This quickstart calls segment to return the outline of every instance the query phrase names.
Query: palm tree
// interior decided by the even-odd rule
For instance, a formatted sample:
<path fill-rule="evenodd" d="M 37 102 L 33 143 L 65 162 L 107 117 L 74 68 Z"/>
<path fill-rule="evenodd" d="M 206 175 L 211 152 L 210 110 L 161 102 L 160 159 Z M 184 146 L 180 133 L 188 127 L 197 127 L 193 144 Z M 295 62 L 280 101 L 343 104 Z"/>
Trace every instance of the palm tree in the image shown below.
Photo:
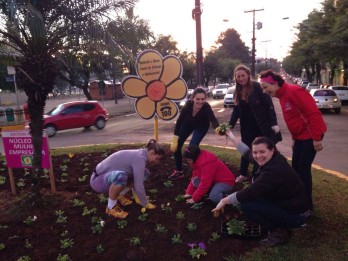
<path fill-rule="evenodd" d="M 18 86 L 24 90 L 28 98 L 27 102 L 31 121 L 30 128 L 34 150 L 31 178 L 32 178 L 32 193 L 30 198 L 30 204 L 41 203 L 40 182 L 40 177 L 43 171 L 41 167 L 42 155 L 42 136 L 44 124 L 43 115 L 48 93 L 52 91 L 55 79 L 59 72 L 60 67 L 60 55 L 63 51 L 76 48 L 79 44 L 81 38 L 89 29 L 89 23 L 104 19 L 109 19 L 109 16 L 125 9 L 132 7 L 137 0 L 49 0 L 42 1 L 33 0 L 0 0 L 0 42 L 8 46 L 17 54 L 15 64 Z"/>

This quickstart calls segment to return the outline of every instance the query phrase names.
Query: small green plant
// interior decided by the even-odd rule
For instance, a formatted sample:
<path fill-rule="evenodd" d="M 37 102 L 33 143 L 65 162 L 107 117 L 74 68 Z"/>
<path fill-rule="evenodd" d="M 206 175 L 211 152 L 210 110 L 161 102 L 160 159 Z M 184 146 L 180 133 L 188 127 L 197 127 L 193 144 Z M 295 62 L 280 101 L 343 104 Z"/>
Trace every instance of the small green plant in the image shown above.
<path fill-rule="evenodd" d="M 149 192 L 150 193 L 154 195 L 158 193 L 158 190 L 156 189 L 152 189 L 148 190 Z"/>
<path fill-rule="evenodd" d="M 197 230 L 197 225 L 196 224 L 192 222 L 193 223 L 188 223 L 187 228 L 190 232 L 192 232 L 196 230 Z"/>
<path fill-rule="evenodd" d="M 2 176 L 0 176 L 0 185 L 2 185 L 6 183 L 6 177 Z"/>
<path fill-rule="evenodd" d="M 137 237 L 132 237 L 130 240 L 130 244 L 135 245 L 136 246 L 141 244 L 141 238 Z"/>
<path fill-rule="evenodd" d="M 210 239 L 209 237 L 209 242 L 215 242 L 220 239 L 221 235 L 216 232 L 213 232 L 211 235 Z"/>
<path fill-rule="evenodd" d="M 28 256 L 21 256 L 21 257 L 16 260 L 18 261 L 29 261 L 32 259 Z"/>
<path fill-rule="evenodd" d="M 59 254 L 57 258 L 57 261 L 71 261 L 71 260 L 68 254 L 63 255 Z"/>
<path fill-rule="evenodd" d="M 89 209 L 86 207 L 84 207 L 82 215 L 83 216 L 94 214 L 95 214 L 97 210 L 96 209 L 96 208 Z"/>
<path fill-rule="evenodd" d="M 245 233 L 245 221 L 240 221 L 236 219 L 231 219 L 227 222 L 226 222 L 228 234 L 231 235 L 231 234 L 242 235 Z"/>
<path fill-rule="evenodd" d="M 60 167 L 62 171 L 62 172 L 66 172 L 68 168 L 68 166 L 66 165 L 61 165 Z M 64 161 L 63 162 L 64 164 Z"/>
<path fill-rule="evenodd" d="M 127 220 L 118 220 L 117 223 L 118 227 L 122 229 L 126 227 L 128 223 Z"/>
<path fill-rule="evenodd" d="M 183 220 L 185 218 L 185 214 L 181 211 L 178 211 L 176 214 L 176 219 L 181 220 Z"/>
<path fill-rule="evenodd" d="M 99 199 L 99 202 L 102 203 L 106 203 L 108 200 L 108 198 L 103 195 L 105 194 L 100 194 L 98 195 Z"/>
<path fill-rule="evenodd" d="M 219 133 L 217 134 L 221 135 L 225 135 L 225 134 L 228 128 L 229 130 L 232 126 L 225 122 L 226 123 L 221 123 L 219 126 Z"/>
<path fill-rule="evenodd" d="M 28 239 L 26 239 L 25 244 L 26 245 L 24 245 L 26 249 L 29 249 L 33 247 L 31 243 L 30 243 Z"/>
<path fill-rule="evenodd" d="M 97 249 L 98 254 L 100 254 L 104 252 L 104 249 L 101 244 L 99 244 L 96 249 Z"/>
<path fill-rule="evenodd" d="M 171 180 L 167 180 L 163 183 L 166 188 L 172 188 L 174 185 L 172 181 Z"/>
<path fill-rule="evenodd" d="M 82 177 L 78 178 L 78 181 L 81 182 L 85 182 L 87 179 L 88 175 L 83 175 Z"/>
<path fill-rule="evenodd" d="M 5 248 L 5 244 L 1 243 L 0 244 L 0 250 L 6 249 Z"/>
<path fill-rule="evenodd" d="M 68 235 L 68 230 L 64 230 L 60 235 L 62 237 L 64 237 Z"/>
<path fill-rule="evenodd" d="M 138 220 L 142 221 L 146 221 L 147 217 L 148 217 L 148 213 L 146 213 L 146 208 L 143 207 L 141 210 L 141 214 L 138 216 Z"/>
<path fill-rule="evenodd" d="M 83 172 L 88 173 L 90 172 L 90 169 L 89 168 L 85 168 L 84 167 Z"/>
<path fill-rule="evenodd" d="M 92 230 L 93 234 L 101 234 L 102 232 L 103 225 L 100 223 L 97 224 L 93 226 L 92 225 Z"/>
<path fill-rule="evenodd" d="M 175 201 L 180 202 L 184 201 L 185 199 L 183 195 L 179 195 L 175 197 Z"/>
<path fill-rule="evenodd" d="M 25 186 L 25 180 L 23 179 L 19 179 L 17 183 L 16 182 L 17 187 L 21 188 Z"/>
<path fill-rule="evenodd" d="M 32 225 L 37 219 L 38 218 L 34 215 L 33 217 L 29 216 L 26 218 L 27 219 L 22 222 L 25 223 L 27 225 Z"/>
<path fill-rule="evenodd" d="M 171 237 L 172 244 L 181 244 L 182 242 L 181 235 L 180 234 L 176 234 L 174 235 L 173 235 L 172 239 Z"/>
<path fill-rule="evenodd" d="M 80 207 L 85 206 L 85 202 L 78 199 L 74 198 L 72 201 L 74 207 Z"/>
<path fill-rule="evenodd" d="M 164 226 L 160 224 L 156 224 L 155 232 L 156 231 L 158 233 L 166 233 L 168 231 Z"/>
<path fill-rule="evenodd" d="M 68 177 L 70 175 L 66 172 L 62 172 L 61 177 Z"/>
<path fill-rule="evenodd" d="M 73 239 L 67 238 L 65 239 L 61 239 L 60 242 L 60 247 L 63 249 L 71 248 L 72 247 L 74 243 Z"/>
<path fill-rule="evenodd" d="M 161 204 L 161 209 L 167 213 L 167 214 L 172 213 L 172 208 L 170 207 L 170 203 L 166 203 L 168 204 Z"/>
<path fill-rule="evenodd" d="M 66 223 L 67 219 L 66 215 L 65 217 L 64 215 L 64 211 L 60 210 L 56 210 L 55 213 L 56 217 L 57 215 L 56 223 Z"/>
<path fill-rule="evenodd" d="M 207 255 L 206 251 L 206 247 L 204 243 L 202 242 L 201 241 L 198 245 L 195 243 L 191 243 L 187 245 L 190 247 L 189 252 L 190 256 L 194 259 L 195 258 L 199 259 L 201 256 L 205 256 Z"/>
<path fill-rule="evenodd" d="M 190 207 L 193 209 L 201 209 L 203 207 L 204 203 L 205 202 L 197 202 L 199 203 L 195 203 Z"/>

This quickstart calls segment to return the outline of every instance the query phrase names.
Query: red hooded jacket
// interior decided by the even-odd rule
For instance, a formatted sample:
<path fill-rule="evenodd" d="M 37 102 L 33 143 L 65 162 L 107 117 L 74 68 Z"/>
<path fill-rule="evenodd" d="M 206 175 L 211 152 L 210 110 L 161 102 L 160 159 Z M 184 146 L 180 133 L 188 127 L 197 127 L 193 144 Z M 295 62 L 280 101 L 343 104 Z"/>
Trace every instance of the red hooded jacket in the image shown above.
<path fill-rule="evenodd" d="M 225 183 L 231 186 L 235 186 L 235 176 L 227 166 L 221 161 L 217 157 L 217 156 L 210 152 L 205 150 L 201 150 L 200 154 L 195 163 L 191 165 L 193 173 L 189 184 L 186 190 L 186 194 L 192 195 L 193 202 L 199 202 L 202 197 L 210 190 L 215 183 Z M 192 183 L 192 179 L 197 176 L 200 180 L 198 188 L 195 188 Z"/>
<path fill-rule="evenodd" d="M 276 93 L 276 97 L 279 98 L 280 103 L 282 110 L 284 119 L 290 132 L 292 136 L 293 140 L 301 140 L 312 139 L 317 141 L 322 140 L 323 136 L 327 129 L 323 118 L 321 113 L 317 107 L 313 98 L 307 91 L 300 87 L 296 85 L 289 84 L 285 82 Z"/>

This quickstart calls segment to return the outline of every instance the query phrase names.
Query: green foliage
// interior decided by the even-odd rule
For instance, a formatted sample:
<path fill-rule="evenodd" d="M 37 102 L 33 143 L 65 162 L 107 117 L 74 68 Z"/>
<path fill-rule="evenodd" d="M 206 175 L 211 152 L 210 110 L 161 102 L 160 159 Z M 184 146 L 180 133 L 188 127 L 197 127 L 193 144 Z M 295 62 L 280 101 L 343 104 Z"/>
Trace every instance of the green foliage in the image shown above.
<path fill-rule="evenodd" d="M 183 220 L 185 218 L 185 214 L 181 211 L 178 211 L 176 214 L 176 219 L 181 220 Z"/>
<path fill-rule="evenodd" d="M 63 254 L 59 254 L 57 258 L 57 261 L 71 261 L 71 260 L 68 254 L 62 255 Z"/>
<path fill-rule="evenodd" d="M 245 233 L 245 221 L 241 221 L 233 218 L 226 222 L 228 234 L 231 235 L 231 234 L 242 235 Z"/>
<path fill-rule="evenodd" d="M 4 185 L 6 182 L 6 177 L 0 175 L 0 185 Z"/>
<path fill-rule="evenodd" d="M 196 231 L 197 230 L 197 226 L 193 221 L 192 223 L 188 223 L 187 228 L 190 232 Z"/>
<path fill-rule="evenodd" d="M 137 246 L 141 244 L 141 238 L 137 237 L 132 237 L 130 240 L 130 244 Z"/>
<path fill-rule="evenodd" d="M 67 219 L 66 215 L 65 217 L 64 215 L 64 211 L 60 210 L 56 210 L 58 211 L 55 211 L 55 215 L 57 216 L 56 223 L 66 223 Z"/>
<path fill-rule="evenodd" d="M 63 249 L 71 248 L 74 244 L 74 243 L 73 239 L 67 238 L 65 239 L 61 239 L 60 242 L 60 247 Z"/>
<path fill-rule="evenodd" d="M 173 235 L 172 239 L 171 237 L 172 244 L 181 244 L 182 242 L 181 235 L 180 234 L 176 234 L 174 235 Z"/>
<path fill-rule="evenodd" d="M 203 207 L 204 203 L 205 202 L 197 202 L 199 203 L 195 203 L 190 207 L 193 209 L 201 209 Z"/>
<path fill-rule="evenodd" d="M 100 234 L 102 233 L 103 225 L 100 223 L 97 224 L 93 226 L 92 225 L 92 230 L 93 234 Z"/>
<path fill-rule="evenodd" d="M 30 243 L 28 239 L 26 239 L 25 244 L 25 248 L 28 249 L 32 248 L 33 247 L 31 243 Z"/>
<path fill-rule="evenodd" d="M 0 244 L 0 251 L 4 249 L 5 249 L 5 244 L 1 243 Z"/>
<path fill-rule="evenodd" d="M 32 259 L 28 256 L 22 256 L 16 261 L 29 261 Z"/>
<path fill-rule="evenodd" d="M 180 202 L 181 202 L 185 200 L 184 195 L 179 195 L 175 197 L 175 201 Z"/>
<path fill-rule="evenodd" d="M 214 231 L 211 235 L 210 239 L 209 237 L 209 242 L 215 242 L 221 238 L 219 237 L 221 237 L 219 233 L 215 232 Z"/>
<path fill-rule="evenodd" d="M 29 216 L 22 222 L 28 225 L 32 225 L 37 219 L 37 217 L 35 216 L 31 217 L 33 216 Z"/>
<path fill-rule="evenodd" d="M 194 243 L 191 243 L 187 245 L 190 247 L 189 252 L 190 256 L 194 259 L 195 258 L 200 259 L 201 256 L 205 256 L 207 255 L 206 251 L 206 247 L 204 243 L 202 242 L 201 241 L 198 245 Z"/>
<path fill-rule="evenodd" d="M 155 232 L 156 231 L 158 233 L 166 233 L 168 231 L 164 226 L 160 224 L 156 224 Z"/>
<path fill-rule="evenodd" d="M 18 182 L 16 184 L 18 188 L 21 188 L 25 186 L 25 180 L 20 178 L 19 180 L 18 178 Z"/>
<path fill-rule="evenodd" d="M 99 244 L 96 249 L 97 249 L 98 254 L 100 254 L 104 252 L 104 249 L 101 244 Z"/>
<path fill-rule="evenodd" d="M 108 200 L 108 198 L 103 195 L 105 194 L 100 194 L 98 195 L 99 199 L 99 202 L 102 203 L 106 203 Z"/>
<path fill-rule="evenodd" d="M 168 204 L 161 204 L 161 208 L 164 212 L 165 210 L 165 213 L 169 214 L 172 213 L 172 208 L 170 207 L 170 203 L 166 203 Z"/>
<path fill-rule="evenodd" d="M 148 213 L 144 212 L 146 213 L 142 213 L 138 216 L 138 220 L 142 221 L 146 221 L 147 217 L 148 217 Z"/>
<path fill-rule="evenodd" d="M 85 182 L 87 179 L 88 175 L 83 175 L 83 176 L 78 178 L 78 181 L 81 182 Z"/>
<path fill-rule="evenodd" d="M 85 206 L 85 202 L 78 199 L 74 198 L 72 201 L 74 207 L 80 207 Z"/>
<path fill-rule="evenodd" d="M 118 227 L 121 228 L 121 229 L 126 227 L 128 223 L 126 219 L 125 221 L 124 219 L 122 220 L 118 220 L 117 223 Z"/>
<path fill-rule="evenodd" d="M 89 209 L 86 207 L 84 207 L 82 215 L 83 216 L 94 214 L 95 214 L 97 210 L 96 209 L 96 208 Z"/>
<path fill-rule="evenodd" d="M 174 185 L 172 181 L 170 180 L 168 180 L 163 183 L 166 188 L 170 188 L 174 187 Z"/>
<path fill-rule="evenodd" d="M 149 189 L 148 192 L 152 194 L 157 194 L 158 192 L 158 190 L 156 189 Z"/>

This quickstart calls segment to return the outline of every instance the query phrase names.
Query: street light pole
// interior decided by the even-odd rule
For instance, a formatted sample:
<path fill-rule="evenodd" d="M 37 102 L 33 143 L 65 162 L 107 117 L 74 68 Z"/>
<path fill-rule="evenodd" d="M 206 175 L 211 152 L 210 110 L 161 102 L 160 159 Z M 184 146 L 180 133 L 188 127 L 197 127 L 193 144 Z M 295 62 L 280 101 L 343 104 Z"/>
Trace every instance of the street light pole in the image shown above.
<path fill-rule="evenodd" d="M 255 37 L 255 12 L 258 11 L 262 11 L 265 9 L 251 9 L 253 10 L 244 11 L 244 13 L 247 13 L 252 12 L 253 14 L 253 30 L 252 47 L 252 59 L 251 74 L 254 78 L 255 76 L 255 53 L 256 55 L 255 42 L 256 38 Z"/>
<path fill-rule="evenodd" d="M 266 53 L 265 51 L 266 54 L 266 58 L 265 56 L 266 60 L 266 69 L 268 65 L 268 59 L 267 61 L 268 57 L 268 42 L 272 41 L 270 40 L 266 40 L 264 41 L 260 41 L 266 43 L 266 49 L 265 47 Z M 271 66 L 271 63 L 270 64 Z"/>
<path fill-rule="evenodd" d="M 202 45 L 201 24 L 201 12 L 202 14 L 200 0 L 195 0 L 195 7 L 192 11 L 192 17 L 196 22 L 196 85 L 199 86 L 203 86 L 203 60 Z"/>

